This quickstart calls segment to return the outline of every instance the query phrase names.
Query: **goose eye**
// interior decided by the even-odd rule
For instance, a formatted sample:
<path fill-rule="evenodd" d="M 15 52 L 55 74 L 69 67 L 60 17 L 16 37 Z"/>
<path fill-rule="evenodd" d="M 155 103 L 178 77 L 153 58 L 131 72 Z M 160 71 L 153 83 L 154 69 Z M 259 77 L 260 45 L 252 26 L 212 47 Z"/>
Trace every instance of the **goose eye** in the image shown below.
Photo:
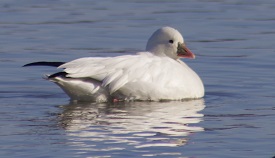
<path fill-rule="evenodd" d="M 169 40 L 169 43 L 173 44 L 175 42 L 173 40 Z"/>

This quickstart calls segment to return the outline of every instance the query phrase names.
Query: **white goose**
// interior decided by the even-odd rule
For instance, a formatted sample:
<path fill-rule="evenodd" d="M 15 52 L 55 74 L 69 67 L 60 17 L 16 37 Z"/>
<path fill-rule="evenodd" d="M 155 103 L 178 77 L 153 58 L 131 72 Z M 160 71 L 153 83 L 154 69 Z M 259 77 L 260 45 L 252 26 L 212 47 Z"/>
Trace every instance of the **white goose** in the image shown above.
<path fill-rule="evenodd" d="M 89 57 L 77 59 L 67 63 L 57 62 L 37 62 L 24 65 L 25 66 L 32 66 L 39 65 L 54 66 L 65 69 L 63 70 L 65 71 L 46 76 L 46 79 L 55 83 L 64 90 L 73 101 L 88 101 L 101 102 L 114 101 L 137 100 L 150 101 L 173 100 L 192 99 L 204 97 L 204 86 L 199 76 L 190 68 L 186 64 L 179 59 L 182 58 L 195 58 L 195 55 L 185 46 L 183 37 L 176 29 L 169 27 L 163 27 L 154 32 L 152 36 L 148 40 L 145 52 L 139 52 L 135 55 L 126 55 L 114 57 Z"/>

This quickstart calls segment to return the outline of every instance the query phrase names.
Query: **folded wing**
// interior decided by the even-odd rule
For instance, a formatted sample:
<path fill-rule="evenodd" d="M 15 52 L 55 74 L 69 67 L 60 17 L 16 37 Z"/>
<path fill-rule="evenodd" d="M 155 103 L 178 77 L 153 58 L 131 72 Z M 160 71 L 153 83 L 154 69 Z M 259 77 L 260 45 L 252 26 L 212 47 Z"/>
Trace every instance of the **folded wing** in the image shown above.
<path fill-rule="evenodd" d="M 160 86 L 170 83 L 171 75 L 168 74 L 178 74 L 177 76 L 183 72 L 173 72 L 178 69 L 173 69 L 174 66 L 178 67 L 180 63 L 178 63 L 171 59 L 166 57 L 161 57 L 155 56 L 150 53 L 143 52 L 136 55 L 128 55 L 109 58 L 92 57 L 88 58 L 81 58 L 64 64 L 58 67 L 60 68 L 64 68 L 64 70 L 67 74 L 67 77 L 76 78 L 92 78 L 102 82 L 103 86 L 108 86 L 111 94 L 113 93 L 128 83 L 136 82 L 151 83 L 156 83 Z"/>

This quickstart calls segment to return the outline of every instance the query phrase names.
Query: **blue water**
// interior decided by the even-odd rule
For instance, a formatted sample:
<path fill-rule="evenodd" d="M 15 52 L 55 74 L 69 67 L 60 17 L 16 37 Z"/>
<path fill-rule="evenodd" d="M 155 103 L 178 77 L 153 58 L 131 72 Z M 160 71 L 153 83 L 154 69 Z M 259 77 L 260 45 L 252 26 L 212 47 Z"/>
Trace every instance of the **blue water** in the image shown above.
<path fill-rule="evenodd" d="M 244 0 L 220 1 L 188 0 L 136 1 L 116 0 L 99 1 L 49 0 L 42 1 L 30 0 L 21 1 L 11 0 L 1 0 L 0 5 L 0 79 L 0 157 L 126 157 L 158 157 L 201 158 L 264 157 L 270 158 L 275 156 L 275 89 L 275 47 L 274 43 L 275 39 L 275 2 L 271 0 Z M 69 61 L 76 58 L 90 56 L 116 56 L 143 50 L 148 38 L 156 29 L 167 25 L 177 28 L 184 36 L 187 45 L 197 56 L 196 60 L 183 60 L 201 76 L 206 88 L 206 95 L 203 99 L 180 102 L 147 102 L 108 104 L 82 103 L 70 103 L 68 97 L 57 86 L 42 79 L 41 75 L 56 72 L 54 68 L 41 67 L 31 68 L 22 68 L 21 66 L 30 62 L 46 60 L 51 61 Z"/>

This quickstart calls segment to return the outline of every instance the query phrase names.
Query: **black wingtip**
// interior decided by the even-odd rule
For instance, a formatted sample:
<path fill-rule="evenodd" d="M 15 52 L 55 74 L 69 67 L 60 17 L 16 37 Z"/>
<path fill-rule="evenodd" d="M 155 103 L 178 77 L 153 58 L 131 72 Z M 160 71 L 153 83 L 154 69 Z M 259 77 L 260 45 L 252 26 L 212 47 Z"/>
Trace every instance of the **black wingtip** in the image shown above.
<path fill-rule="evenodd" d="M 68 78 L 66 77 L 67 73 L 65 72 L 58 72 L 56 73 L 55 73 L 47 77 L 49 79 L 51 79 L 57 77 L 64 77 Z"/>
<path fill-rule="evenodd" d="M 39 62 L 35 62 L 23 65 L 22 67 L 33 66 L 47 66 L 58 67 L 66 62 L 49 62 L 41 61 Z"/>

